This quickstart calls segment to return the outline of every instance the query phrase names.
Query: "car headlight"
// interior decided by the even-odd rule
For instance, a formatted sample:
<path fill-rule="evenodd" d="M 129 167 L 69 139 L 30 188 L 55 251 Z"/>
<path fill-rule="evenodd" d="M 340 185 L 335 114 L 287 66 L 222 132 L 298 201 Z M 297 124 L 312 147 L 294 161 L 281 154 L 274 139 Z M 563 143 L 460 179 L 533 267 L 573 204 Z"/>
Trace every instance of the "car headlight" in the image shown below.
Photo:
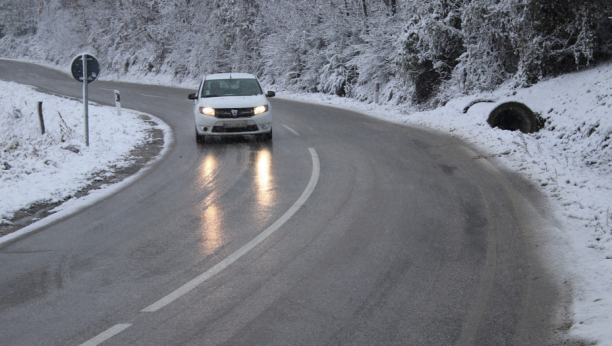
<path fill-rule="evenodd" d="M 256 115 L 264 113 L 268 111 L 268 107 L 267 105 L 263 105 L 254 108 L 254 115 Z"/>
<path fill-rule="evenodd" d="M 200 107 L 200 113 L 207 115 L 215 116 L 215 109 L 210 107 Z"/>

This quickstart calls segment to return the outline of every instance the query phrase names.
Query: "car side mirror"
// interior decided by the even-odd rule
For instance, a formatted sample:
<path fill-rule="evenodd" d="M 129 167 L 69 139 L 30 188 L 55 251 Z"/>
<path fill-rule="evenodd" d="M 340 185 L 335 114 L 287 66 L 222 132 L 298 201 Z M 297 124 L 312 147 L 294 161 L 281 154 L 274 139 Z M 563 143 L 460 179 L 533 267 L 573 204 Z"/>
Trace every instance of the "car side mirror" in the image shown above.
<path fill-rule="evenodd" d="M 273 91 L 268 91 L 266 95 L 266 97 L 271 97 L 269 98 L 274 97 L 275 97 L 275 92 Z"/>
<path fill-rule="evenodd" d="M 197 100 L 197 96 L 196 93 L 192 93 L 188 95 L 188 99 L 191 100 Z"/>

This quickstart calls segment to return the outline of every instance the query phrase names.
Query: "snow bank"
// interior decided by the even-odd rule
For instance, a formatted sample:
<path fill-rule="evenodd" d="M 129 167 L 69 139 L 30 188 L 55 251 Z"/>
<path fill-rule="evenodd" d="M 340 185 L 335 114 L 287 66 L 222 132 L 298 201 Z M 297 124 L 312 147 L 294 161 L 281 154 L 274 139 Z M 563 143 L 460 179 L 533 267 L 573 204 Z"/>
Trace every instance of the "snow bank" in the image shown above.
<path fill-rule="evenodd" d="M 399 123 L 426 127 L 458 137 L 479 147 L 481 152 L 537 183 L 556 214 L 561 230 L 553 233 L 562 235 L 572 248 L 568 253 L 558 253 L 561 259 L 550 259 L 570 281 L 574 292 L 573 323 L 570 335 L 589 340 L 597 340 L 599 345 L 612 345 L 612 243 L 612 83 L 612 64 L 605 64 L 587 71 L 569 74 L 539 83 L 529 88 L 515 90 L 507 86 L 493 92 L 455 98 L 444 106 L 434 110 L 421 112 L 415 109 L 401 109 L 387 105 L 366 104 L 347 99 L 318 94 L 291 94 L 284 97 L 306 101 L 334 105 L 362 112 L 371 116 Z M 496 104 L 478 103 L 472 106 L 466 114 L 463 109 L 475 99 L 523 102 L 547 120 L 544 128 L 539 133 L 527 134 L 491 128 L 486 122 L 489 112 Z"/>
<path fill-rule="evenodd" d="M 16 211 L 38 202 L 57 202 L 69 198 L 101 174 L 112 174 L 114 167 L 121 167 L 130 164 L 129 152 L 136 146 L 144 143 L 147 139 L 147 131 L 150 127 L 133 112 L 126 110 L 118 117 L 114 108 L 89 105 L 89 125 L 90 147 L 84 146 L 83 103 L 37 92 L 33 88 L 9 82 L 0 81 L 0 197 L 0 223 L 7 223 Z M 46 132 L 43 136 L 39 126 L 37 102 L 43 102 L 44 123 Z"/>

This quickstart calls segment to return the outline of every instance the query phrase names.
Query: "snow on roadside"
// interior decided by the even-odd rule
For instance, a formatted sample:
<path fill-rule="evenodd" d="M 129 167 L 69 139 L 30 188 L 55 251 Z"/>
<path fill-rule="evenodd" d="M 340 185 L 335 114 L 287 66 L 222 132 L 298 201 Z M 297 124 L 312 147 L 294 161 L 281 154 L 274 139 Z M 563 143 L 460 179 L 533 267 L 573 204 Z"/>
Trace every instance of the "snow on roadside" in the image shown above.
<path fill-rule="evenodd" d="M 612 64 L 605 64 L 586 71 L 569 74 L 545 81 L 526 89 L 515 89 L 505 86 L 493 92 L 456 98 L 444 106 L 430 111 L 418 111 L 414 109 L 400 109 L 396 106 L 368 104 L 349 99 L 317 94 L 289 94 L 282 97 L 337 106 L 398 123 L 427 127 L 462 139 L 477 146 L 481 152 L 528 178 L 539 185 L 560 225 L 560 232 L 571 247 L 570 253 L 557 253 L 562 259 L 550 259 L 553 264 L 570 279 L 574 291 L 572 311 L 574 323 L 569 334 L 585 340 L 597 340 L 599 345 L 612 345 L 612 252 L 612 82 Z M 505 101 L 518 101 L 524 103 L 547 120 L 545 128 L 533 135 L 490 128 L 486 121 L 489 113 L 495 105 Z M 493 100 L 497 103 L 476 103 L 464 114 L 463 109 L 475 99 Z"/>
<path fill-rule="evenodd" d="M 80 102 L 38 92 L 31 87 L 9 82 L 0 81 L 0 197 L 0 223 L 8 223 L 15 212 L 38 202 L 56 202 L 65 200 L 87 186 L 94 179 L 100 179 L 102 174 L 112 174 L 113 167 L 122 167 L 130 164 L 129 152 L 136 146 L 147 141 L 149 126 L 132 111 L 124 110 L 121 116 L 117 116 L 114 108 L 89 104 L 89 129 L 90 147 L 84 145 L 83 104 Z M 38 102 L 43 102 L 43 110 L 45 134 L 41 135 L 38 117 Z"/>

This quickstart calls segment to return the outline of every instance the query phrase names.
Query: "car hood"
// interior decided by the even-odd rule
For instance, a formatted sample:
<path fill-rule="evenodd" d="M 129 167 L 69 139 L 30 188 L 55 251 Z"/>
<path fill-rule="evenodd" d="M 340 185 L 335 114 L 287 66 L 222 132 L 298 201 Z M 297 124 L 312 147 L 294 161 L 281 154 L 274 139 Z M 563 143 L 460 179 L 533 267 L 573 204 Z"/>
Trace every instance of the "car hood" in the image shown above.
<path fill-rule="evenodd" d="M 197 104 L 201 107 L 224 108 L 248 108 L 255 107 L 263 105 L 269 105 L 266 95 L 254 95 L 252 96 L 235 96 L 213 97 L 201 98 Z"/>

